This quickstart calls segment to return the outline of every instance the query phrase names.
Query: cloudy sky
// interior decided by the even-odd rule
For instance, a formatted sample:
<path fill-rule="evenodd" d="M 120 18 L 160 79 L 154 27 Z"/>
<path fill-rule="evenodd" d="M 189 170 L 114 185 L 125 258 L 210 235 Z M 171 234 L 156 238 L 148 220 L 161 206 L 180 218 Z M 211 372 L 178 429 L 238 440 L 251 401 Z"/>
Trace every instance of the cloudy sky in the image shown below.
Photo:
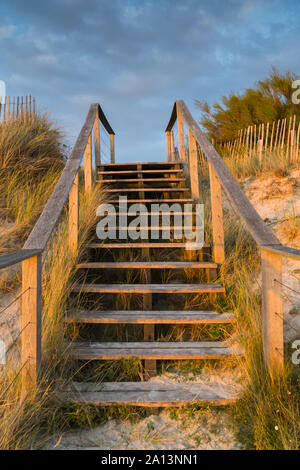
<path fill-rule="evenodd" d="M 0 80 L 5 80 L 8 95 L 35 94 L 41 111 L 47 111 L 66 132 L 66 140 L 72 145 L 82 124 L 90 103 L 100 102 L 116 134 L 116 157 L 118 161 L 160 161 L 165 159 L 165 144 L 164 131 L 174 100 L 180 98 L 185 100 L 195 118 L 199 119 L 199 112 L 194 105 L 194 99 L 206 100 L 211 103 L 232 91 L 241 92 L 257 80 L 265 77 L 273 64 L 281 71 L 292 70 L 299 75 L 300 13 L 300 0 L 51 0 L 0 0 L 0 37 L 1 67 Z"/>

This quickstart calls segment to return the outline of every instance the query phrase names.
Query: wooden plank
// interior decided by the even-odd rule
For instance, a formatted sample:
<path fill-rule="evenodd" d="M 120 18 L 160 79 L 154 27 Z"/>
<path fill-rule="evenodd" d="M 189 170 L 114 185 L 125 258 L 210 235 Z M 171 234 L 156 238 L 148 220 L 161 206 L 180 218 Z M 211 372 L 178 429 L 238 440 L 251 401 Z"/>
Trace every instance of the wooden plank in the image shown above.
<path fill-rule="evenodd" d="M 171 133 L 170 131 L 166 131 L 166 141 L 167 157 L 167 161 L 170 162 L 172 161 L 171 146 Z"/>
<path fill-rule="evenodd" d="M 69 195 L 69 248 L 72 253 L 76 253 L 78 248 L 79 221 L 79 177 L 78 173 L 77 173 Z"/>
<path fill-rule="evenodd" d="M 178 135 L 178 139 L 179 155 L 180 161 L 185 164 L 186 160 L 185 153 L 184 131 L 184 126 L 183 121 L 182 114 L 179 107 L 177 107 L 177 115 Z"/>
<path fill-rule="evenodd" d="M 99 384 L 93 383 L 84 383 L 80 384 L 80 390 L 77 383 L 66 392 L 59 394 L 64 401 L 106 406 L 117 404 L 136 406 L 157 407 L 184 406 L 193 403 L 208 403 L 216 406 L 232 404 L 238 399 L 238 395 L 229 394 L 221 390 L 215 391 L 206 385 L 186 382 L 182 383 L 156 383 L 152 381 L 150 382 L 131 382 L 103 383 Z"/>
<path fill-rule="evenodd" d="M 166 269 L 193 269 L 208 268 L 215 269 L 218 267 L 217 263 L 207 262 L 187 262 L 183 261 L 165 262 L 143 261 L 141 262 L 91 262 L 81 263 L 77 265 L 77 268 L 82 269 L 128 269 Z"/>
<path fill-rule="evenodd" d="M 168 343 L 148 342 L 142 343 L 75 343 L 71 345 L 69 351 L 74 358 L 82 360 L 113 360 L 125 358 L 153 359 L 158 360 L 163 360 L 210 359 L 221 359 L 227 356 L 233 355 L 232 349 L 226 346 L 226 343 L 210 342 L 211 344 L 204 342 L 191 342 L 187 343 L 179 342 Z"/>
<path fill-rule="evenodd" d="M 181 199 L 128 199 L 127 202 L 130 203 L 151 203 L 155 204 L 160 203 L 193 203 L 194 201 L 193 199 L 189 198 L 183 198 Z M 114 203 L 112 204 L 118 203 L 118 205 L 120 201 L 118 199 L 116 200 L 110 200 L 110 203 Z"/>
<path fill-rule="evenodd" d="M 139 165 L 142 165 L 142 170 L 144 166 L 152 166 L 165 167 L 169 167 L 173 168 L 181 164 L 177 162 L 156 161 L 148 162 L 141 161 L 139 162 L 128 162 L 108 163 L 104 163 L 100 164 L 101 168 L 107 168 L 105 167 L 111 168 L 115 168 L 127 166 L 131 167 L 135 167 Z"/>
<path fill-rule="evenodd" d="M 286 246 L 282 245 L 280 246 L 263 246 L 262 248 L 267 251 L 280 254 L 283 256 L 290 257 L 296 259 L 300 259 L 300 250 L 298 249 L 293 248 Z"/>
<path fill-rule="evenodd" d="M 184 169 L 180 168 L 178 169 L 166 169 L 156 170 L 158 169 L 150 170 L 145 170 L 141 169 L 140 173 L 152 174 L 161 173 L 165 174 L 182 173 Z M 132 170 L 114 171 L 99 171 L 98 169 L 97 173 L 99 174 L 106 175 L 110 175 L 119 174 L 117 175 L 124 174 L 137 174 L 140 172 L 136 170 Z"/>
<path fill-rule="evenodd" d="M 199 184 L 198 160 L 197 150 L 197 146 L 196 141 L 190 128 L 189 128 L 188 132 L 189 152 L 189 158 L 190 170 L 189 174 L 190 176 L 191 194 L 193 198 L 198 202 L 200 197 Z"/>
<path fill-rule="evenodd" d="M 132 243 L 106 243 L 102 242 L 104 243 L 90 243 L 86 246 L 89 248 L 96 249 L 102 248 L 103 249 L 108 249 L 114 248 L 118 249 L 123 248 L 130 248 L 128 249 L 137 248 L 142 248 L 146 247 L 151 248 L 164 248 L 168 249 L 172 248 L 186 248 L 186 243 L 177 242 L 177 243 L 168 242 L 164 243 L 157 242 L 157 243 L 146 242 Z M 205 244 L 204 246 L 210 246 L 209 244 Z"/>
<path fill-rule="evenodd" d="M 154 311 L 150 310 L 132 311 L 105 311 L 90 310 L 86 311 L 77 311 L 71 312 L 66 316 L 65 321 L 68 323 L 104 324 L 122 324 L 126 323 L 133 324 L 209 324 L 216 324 L 233 323 L 235 319 L 234 315 L 227 313 L 220 313 L 209 311 Z"/>
<path fill-rule="evenodd" d="M 85 192 L 87 193 L 91 193 L 92 191 L 93 184 L 92 177 L 92 150 L 91 135 L 90 133 L 88 140 L 87 145 L 85 149 L 84 156 L 84 172 Z"/>
<path fill-rule="evenodd" d="M 274 375 L 282 370 L 284 366 L 283 324 L 283 307 L 281 283 L 282 281 L 282 256 L 279 254 L 261 249 L 262 269 L 262 287 L 263 309 L 263 333 L 264 355 L 267 366 L 271 374 Z"/>
<path fill-rule="evenodd" d="M 224 287 L 218 284 L 82 284 L 80 285 L 75 285 L 72 289 L 73 292 L 84 293 L 82 292 L 99 293 L 195 293 L 224 293 L 225 291 Z"/>
<path fill-rule="evenodd" d="M 204 152 L 207 158 L 214 170 L 227 196 L 235 209 L 240 216 L 255 240 L 260 245 L 280 245 L 280 242 L 270 229 L 261 218 L 241 189 L 223 160 L 203 133 L 196 122 L 191 115 L 183 100 L 180 100 L 176 102 L 182 114 L 184 120 L 192 131 L 196 140 Z"/>
<path fill-rule="evenodd" d="M 0 269 L 8 267 L 21 262 L 34 256 L 39 254 L 43 251 L 42 250 L 32 249 L 20 249 L 20 250 L 13 252 L 9 254 L 0 256 Z"/>
<path fill-rule="evenodd" d="M 213 241 L 213 258 L 215 262 L 221 264 L 225 261 L 224 240 L 223 214 L 222 201 L 222 197 L 221 186 L 217 176 L 211 164 L 209 162 L 210 189 L 211 201 L 212 227 Z"/>
<path fill-rule="evenodd" d="M 94 148 L 95 162 L 95 166 L 100 165 L 101 161 L 101 160 L 100 138 L 99 119 L 98 114 L 97 113 L 95 118 L 93 127 L 94 141 Z"/>
<path fill-rule="evenodd" d="M 115 162 L 115 149 L 114 134 L 110 134 L 110 155 L 111 163 L 114 164 Z"/>
<path fill-rule="evenodd" d="M 136 179 L 102 179 L 101 182 L 104 183 L 132 183 L 132 182 L 136 183 L 140 182 L 144 183 L 161 182 L 166 182 L 175 183 L 185 181 L 185 178 L 143 178 L 139 179 L 135 178 Z M 155 189 L 155 187 L 152 188 Z"/>
<path fill-rule="evenodd" d="M 41 360 L 41 286 L 42 264 L 41 254 L 22 261 L 22 290 L 23 294 L 21 299 L 22 303 L 21 320 L 21 338 L 22 390 L 22 396 L 24 396 L 30 391 L 36 389 Z"/>
<path fill-rule="evenodd" d="M 135 192 L 154 192 L 152 193 L 159 192 L 186 192 L 190 190 L 187 188 L 176 188 L 172 187 L 164 188 L 160 188 L 154 187 L 150 188 L 146 188 L 142 187 L 144 188 L 120 188 L 106 189 L 105 192 L 108 193 L 119 193 L 124 192 L 128 193 Z"/>

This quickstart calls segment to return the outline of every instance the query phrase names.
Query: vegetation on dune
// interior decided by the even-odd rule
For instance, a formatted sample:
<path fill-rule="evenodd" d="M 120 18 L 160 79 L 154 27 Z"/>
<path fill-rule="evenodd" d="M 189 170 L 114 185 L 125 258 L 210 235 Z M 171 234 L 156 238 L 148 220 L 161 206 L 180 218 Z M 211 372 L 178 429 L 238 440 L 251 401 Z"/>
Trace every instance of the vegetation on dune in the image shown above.
<path fill-rule="evenodd" d="M 65 148 L 62 144 L 62 134 L 46 116 L 36 115 L 34 119 L 23 120 L 19 119 L 2 123 L 0 127 L 0 215 L 4 227 L 0 242 L 0 252 L 16 249 L 21 247 L 51 194 L 64 166 L 64 161 L 66 157 Z"/>
<path fill-rule="evenodd" d="M 236 94 L 232 93 L 228 96 L 223 96 L 222 103 L 216 103 L 210 107 L 207 102 L 202 102 L 196 99 L 196 104 L 202 113 L 200 123 L 208 133 L 209 137 L 221 142 L 230 141 L 237 138 L 239 130 L 247 127 L 250 125 L 270 122 L 295 115 L 300 119 L 300 109 L 299 105 L 293 104 L 291 98 L 294 91 L 292 87 L 292 82 L 297 78 L 294 73 L 288 72 L 281 74 L 273 67 L 269 77 L 264 80 L 258 81 L 253 88 L 247 88 L 243 94 Z"/>

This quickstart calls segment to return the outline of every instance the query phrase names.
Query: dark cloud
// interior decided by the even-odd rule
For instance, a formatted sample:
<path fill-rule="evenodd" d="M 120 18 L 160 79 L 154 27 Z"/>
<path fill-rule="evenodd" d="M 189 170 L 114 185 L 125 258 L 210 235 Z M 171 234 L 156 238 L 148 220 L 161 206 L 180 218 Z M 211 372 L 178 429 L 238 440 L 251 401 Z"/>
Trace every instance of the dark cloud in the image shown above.
<path fill-rule="evenodd" d="M 160 0 L 145 1 L 115 0 L 54 0 L 47 2 L 32 0 L 3 0 L 0 7 L 1 79 L 5 80 L 10 94 L 32 93 L 36 96 L 42 109 L 48 109 L 68 133 L 70 142 L 74 141 L 91 101 L 100 101 L 116 132 L 117 158 L 124 160 L 161 160 L 165 154 L 164 130 L 174 99 L 183 97 L 198 117 L 192 103 L 195 98 L 211 102 L 232 91 L 241 91 L 266 75 L 273 64 L 282 70 L 291 69 L 297 73 L 296 59 L 300 33 L 297 22 L 299 17 L 300 6 L 298 1 L 262 0 L 188 0 L 182 1 Z"/>

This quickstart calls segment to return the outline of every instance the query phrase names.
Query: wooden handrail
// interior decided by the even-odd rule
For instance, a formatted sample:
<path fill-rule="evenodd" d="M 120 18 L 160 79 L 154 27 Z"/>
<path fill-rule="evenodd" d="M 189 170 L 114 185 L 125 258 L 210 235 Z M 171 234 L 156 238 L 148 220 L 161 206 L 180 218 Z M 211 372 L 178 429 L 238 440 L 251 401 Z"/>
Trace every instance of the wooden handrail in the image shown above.
<path fill-rule="evenodd" d="M 208 161 L 210 181 L 211 210 L 212 214 L 212 234 L 213 258 L 217 263 L 222 264 L 225 258 L 222 199 L 221 186 L 233 207 L 253 237 L 260 249 L 262 272 L 263 335 L 263 340 L 265 361 L 271 374 L 274 375 L 281 371 L 284 365 L 283 320 L 283 305 L 281 289 L 282 281 L 282 257 L 291 257 L 300 260 L 300 250 L 282 245 L 274 234 L 261 218 L 244 193 L 223 160 L 201 130 L 189 111 L 183 100 L 177 100 L 174 104 L 169 122 L 165 130 L 166 134 L 167 152 L 168 161 L 174 160 L 175 156 L 171 143 L 173 134 L 172 129 L 177 119 L 178 129 L 179 156 L 181 162 L 186 168 L 185 172 L 190 178 L 191 191 L 194 195 L 194 200 L 198 201 L 197 191 L 195 189 L 199 184 L 199 176 L 197 151 L 194 150 L 196 141 Z M 183 122 L 188 126 L 188 159 L 185 146 Z"/>
<path fill-rule="evenodd" d="M 174 122 L 174 115 L 177 114 L 177 106 L 178 106 L 187 125 L 191 130 L 196 140 L 200 146 L 217 175 L 219 179 L 220 183 L 233 206 L 246 225 L 253 237 L 260 246 L 265 245 L 281 245 L 281 243 L 261 218 L 248 199 L 233 176 L 225 163 L 199 127 L 186 106 L 183 100 L 179 100 L 174 104 L 178 105 L 173 107 L 172 114 L 167 130 L 171 130 L 176 120 Z"/>
<path fill-rule="evenodd" d="M 37 249 L 44 250 L 65 205 L 75 178 L 79 170 L 87 143 L 92 130 L 95 119 L 100 107 L 98 104 L 92 104 L 89 109 L 85 122 L 80 132 L 69 158 L 52 194 L 41 215 L 35 225 L 24 245 L 23 249 Z"/>
<path fill-rule="evenodd" d="M 32 249 L 21 249 L 5 255 L 0 256 L 0 269 L 2 269 L 13 265 L 23 261 L 39 254 L 43 251 L 42 250 Z"/>
<path fill-rule="evenodd" d="M 93 185 L 92 162 L 92 130 L 94 139 L 95 164 L 99 166 L 101 157 L 99 126 L 99 119 L 110 136 L 111 148 L 111 161 L 114 162 L 114 132 L 107 120 L 105 115 L 99 104 L 95 103 L 90 106 L 84 125 L 81 130 L 68 160 L 51 196 L 24 245 L 23 249 L 14 252 L 0 257 L 0 269 L 22 262 L 22 318 L 21 333 L 22 391 L 23 395 L 34 388 L 38 380 L 41 357 L 41 327 L 42 305 L 42 255 L 53 232 L 66 203 L 69 198 L 69 245 L 71 252 L 76 253 L 78 245 L 79 221 L 79 169 L 84 158 L 85 193 L 90 193 Z"/>

